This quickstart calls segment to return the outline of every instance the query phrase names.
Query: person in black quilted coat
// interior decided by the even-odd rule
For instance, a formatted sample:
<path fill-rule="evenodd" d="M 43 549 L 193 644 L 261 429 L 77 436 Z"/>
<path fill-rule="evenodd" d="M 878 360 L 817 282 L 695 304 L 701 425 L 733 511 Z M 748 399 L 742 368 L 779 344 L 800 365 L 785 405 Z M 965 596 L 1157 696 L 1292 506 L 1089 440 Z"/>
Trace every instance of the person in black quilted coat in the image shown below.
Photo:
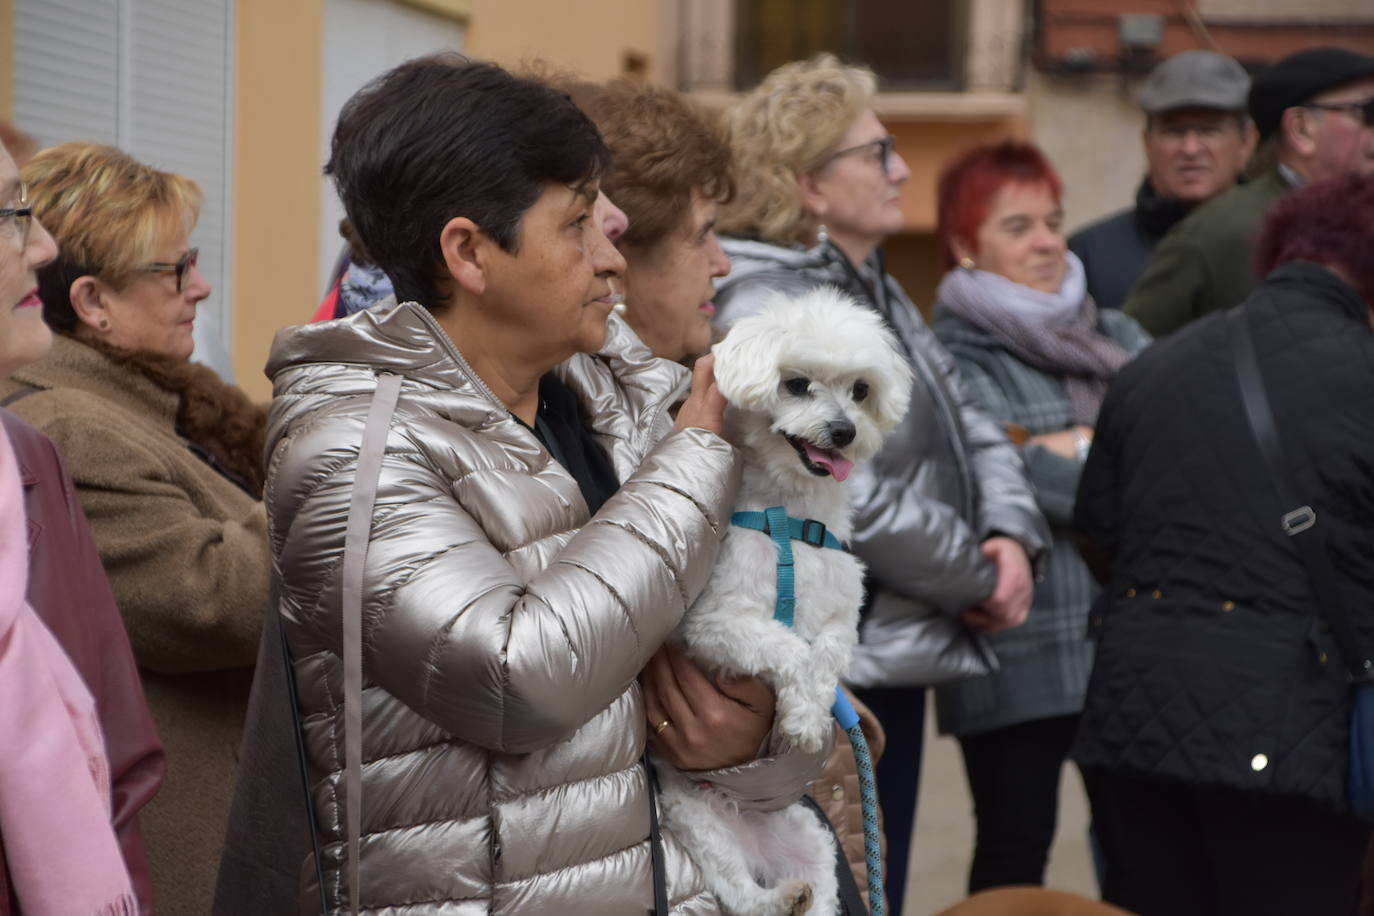
<path fill-rule="evenodd" d="M 1206 914 L 1345 916 L 1354 910 L 1369 829 L 1350 814 L 1345 796 L 1351 687 L 1297 549 L 1279 529 L 1280 503 L 1245 416 L 1220 311 L 1154 345 L 1123 370 L 1106 397 L 1078 493 L 1076 516 L 1085 552 L 1106 588 L 1091 613 L 1098 651 L 1073 757 L 1085 771 L 1107 862 L 1106 899 L 1144 916 Z M 1259 263 L 1267 276 L 1241 307 L 1250 326 L 1277 427 L 1301 497 L 1314 507 L 1357 635 L 1366 651 L 1374 650 L 1374 262 L 1374 175 L 1314 184 L 1286 198 L 1271 214 L 1261 241 Z"/>

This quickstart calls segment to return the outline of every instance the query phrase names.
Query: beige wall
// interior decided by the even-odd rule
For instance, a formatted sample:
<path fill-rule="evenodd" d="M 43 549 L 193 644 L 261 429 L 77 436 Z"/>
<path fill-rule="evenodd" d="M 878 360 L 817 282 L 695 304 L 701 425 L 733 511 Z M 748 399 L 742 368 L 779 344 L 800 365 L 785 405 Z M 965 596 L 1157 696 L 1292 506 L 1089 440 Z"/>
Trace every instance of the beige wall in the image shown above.
<path fill-rule="evenodd" d="M 1139 83 L 1114 75 L 1051 77 L 1029 69 L 1027 87 L 1032 140 L 1040 146 L 1063 177 L 1066 221 L 1070 231 L 1088 222 L 1131 203 L 1146 166 L 1141 137 L 1143 118 L 1136 101 Z"/>
<path fill-rule="evenodd" d="M 299 321 L 303 311 L 312 309 L 319 296 L 316 279 L 319 210 L 318 151 L 320 97 L 322 0 L 238 0 L 232 256 L 233 323 L 232 350 L 238 383 L 255 399 L 267 399 L 271 388 L 262 371 L 273 335 L 279 327 Z"/>
<path fill-rule="evenodd" d="M 650 78 L 656 82 L 669 82 L 671 50 L 663 46 L 667 31 L 664 20 L 672 17 L 673 4 L 660 0 L 582 0 L 574 5 L 561 0 L 472 0 L 466 47 L 472 54 L 507 66 L 538 58 L 591 79 L 602 79 L 621 74 L 626 52 L 648 57 Z"/>

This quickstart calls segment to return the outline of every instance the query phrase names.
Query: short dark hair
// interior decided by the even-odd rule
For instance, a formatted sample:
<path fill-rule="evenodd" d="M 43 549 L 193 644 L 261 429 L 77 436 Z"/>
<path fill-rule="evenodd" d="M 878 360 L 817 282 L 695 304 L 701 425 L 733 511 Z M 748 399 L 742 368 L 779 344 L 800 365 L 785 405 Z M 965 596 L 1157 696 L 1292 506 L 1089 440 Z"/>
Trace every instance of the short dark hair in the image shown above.
<path fill-rule="evenodd" d="M 390 277 L 400 300 L 415 300 L 430 309 L 442 308 L 445 285 L 439 241 L 441 229 L 453 217 L 467 217 L 505 251 L 518 251 L 520 220 L 550 182 L 580 186 L 597 180 L 610 167 L 610 153 L 591 121 L 562 93 L 488 63 L 471 61 L 455 53 L 409 60 L 369 83 L 347 102 L 339 115 L 325 172 L 333 178 L 348 217 L 370 259 Z"/>
<path fill-rule="evenodd" d="M 1307 185 L 1287 195 L 1271 208 L 1266 217 L 1256 252 L 1257 273 L 1262 277 L 1282 263 L 1297 260 L 1308 261 L 1338 268 L 1348 276 L 1356 291 L 1367 305 L 1374 305 L 1374 258 L 1369 257 L 1374 245 L 1374 175 L 1349 175 Z"/>

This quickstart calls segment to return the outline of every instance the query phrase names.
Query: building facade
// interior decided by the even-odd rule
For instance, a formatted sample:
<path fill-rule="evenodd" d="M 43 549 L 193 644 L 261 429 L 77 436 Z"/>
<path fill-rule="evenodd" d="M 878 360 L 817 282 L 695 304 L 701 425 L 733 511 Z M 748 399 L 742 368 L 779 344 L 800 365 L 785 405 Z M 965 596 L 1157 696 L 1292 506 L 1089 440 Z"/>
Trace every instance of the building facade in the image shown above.
<path fill-rule="evenodd" d="M 336 111 L 353 91 L 392 65 L 417 54 L 450 49 L 514 66 L 537 60 L 594 80 L 625 74 L 680 88 L 718 109 L 776 65 L 824 49 L 871 63 L 883 88 L 875 106 L 914 172 L 902 191 L 905 230 L 888 244 L 889 264 L 920 305 L 928 304 L 941 268 L 935 237 L 935 181 L 942 164 L 965 147 L 1009 135 L 1031 137 L 1045 149 L 1065 177 L 1067 222 L 1073 227 L 1129 203 L 1144 166 L 1135 96 L 1141 77 L 1161 57 L 1189 47 L 1214 47 L 1255 68 L 1302 46 L 1337 43 L 1374 53 L 1374 2 L 1367 0 L 807 0 L 512 0 L 0 0 L 0 114 L 47 144 L 78 138 L 118 144 L 142 159 L 195 178 L 206 188 L 206 204 L 194 237 L 215 292 L 202 306 L 200 328 L 250 395 L 265 400 L 270 390 L 261 370 L 276 329 L 309 319 L 340 252 L 340 206 L 321 172 Z"/>

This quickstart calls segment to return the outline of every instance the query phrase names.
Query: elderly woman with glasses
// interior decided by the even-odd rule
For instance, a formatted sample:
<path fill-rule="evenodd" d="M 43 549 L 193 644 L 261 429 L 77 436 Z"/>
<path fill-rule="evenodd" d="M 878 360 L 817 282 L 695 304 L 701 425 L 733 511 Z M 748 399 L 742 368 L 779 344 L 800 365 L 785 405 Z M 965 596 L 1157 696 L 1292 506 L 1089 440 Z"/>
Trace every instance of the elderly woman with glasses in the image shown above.
<path fill-rule="evenodd" d="M 131 640 L 153 716 L 166 746 L 168 769 L 162 792 L 141 814 L 158 907 L 167 912 L 207 912 L 236 769 L 236 756 L 267 592 L 269 558 L 261 494 L 264 412 L 208 369 L 190 362 L 197 305 L 211 293 L 189 241 L 201 200 L 200 188 L 185 177 L 156 170 L 111 147 L 72 142 L 41 152 L 22 171 L 33 213 L 57 240 L 61 254 L 37 273 L 44 320 L 56 333 L 51 354 L 0 381 L 0 402 L 45 433 L 62 449 Z"/>
<path fill-rule="evenodd" d="M 851 477 L 851 500 L 856 508 L 854 550 L 868 567 L 867 610 L 847 681 L 883 724 L 889 741 L 876 775 L 888 839 L 888 888 L 892 912 L 900 912 L 919 777 L 925 684 L 987 671 L 990 663 L 975 630 L 991 631 L 1023 622 L 1031 600 L 1031 558 L 1041 552 L 1049 539 L 1016 453 L 997 424 L 967 400 L 952 361 L 935 340 L 899 283 L 885 273 L 880 245 L 904 225 L 898 190 L 911 173 L 873 110 L 874 74 L 824 55 L 775 70 L 730 113 L 727 123 L 741 192 L 721 213 L 720 226 L 732 270 L 717 286 L 718 323 L 726 325 L 758 308 L 774 291 L 801 292 L 823 284 L 835 285 L 883 315 L 899 337 L 918 380 L 907 416 L 877 457 Z"/>

